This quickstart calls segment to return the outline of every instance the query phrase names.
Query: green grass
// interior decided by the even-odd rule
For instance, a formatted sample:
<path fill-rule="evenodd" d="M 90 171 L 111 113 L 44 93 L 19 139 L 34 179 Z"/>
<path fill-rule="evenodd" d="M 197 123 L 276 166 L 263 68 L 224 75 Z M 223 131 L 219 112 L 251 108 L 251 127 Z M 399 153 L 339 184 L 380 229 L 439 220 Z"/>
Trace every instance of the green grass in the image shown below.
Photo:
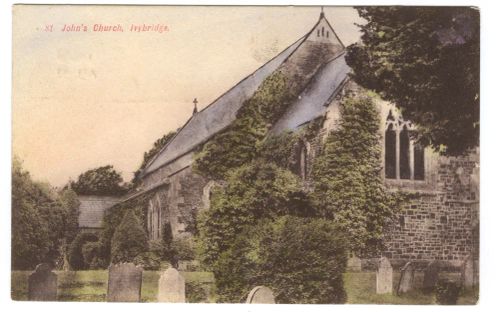
<path fill-rule="evenodd" d="M 425 294 L 418 290 L 399 296 L 395 295 L 400 273 L 395 273 L 393 282 L 394 288 L 393 294 L 379 295 L 375 293 L 375 272 L 352 272 L 344 274 L 344 285 L 348 296 L 347 304 L 402 304 L 415 305 L 436 304 L 434 294 Z M 58 301 L 106 301 L 107 281 L 107 270 L 67 272 L 57 271 L 58 279 Z M 181 272 L 185 279 L 187 284 L 196 285 L 202 285 L 207 297 L 203 302 L 215 302 L 215 295 L 214 278 L 212 272 Z M 155 302 L 157 297 L 159 272 L 153 271 L 144 271 L 142 285 L 141 302 Z M 11 295 L 13 300 L 27 300 L 27 282 L 29 271 L 13 271 L 11 275 Z M 458 304 L 476 304 L 478 295 L 477 291 L 467 290 L 459 297 Z M 423 278 L 422 274 L 416 274 L 416 284 L 420 284 Z M 459 278 L 459 274 L 449 274 L 445 277 L 457 280 Z M 187 291 L 186 298 L 197 298 L 200 294 L 191 294 Z M 186 290 L 198 288 L 186 286 Z"/>
<path fill-rule="evenodd" d="M 80 271 L 70 272 L 56 271 L 58 278 L 58 301 L 106 301 L 107 285 L 108 274 L 107 270 L 91 270 L 87 271 Z M 144 271 L 142 279 L 141 298 L 141 302 L 155 302 L 157 297 L 158 287 L 158 280 L 161 273 L 154 271 Z M 28 299 L 28 292 L 27 287 L 30 271 L 13 271 L 11 274 L 11 296 L 13 300 L 18 300 L 22 301 Z M 192 283 L 198 283 L 205 286 L 208 298 L 207 302 L 215 302 L 214 296 L 213 283 L 214 280 L 212 272 L 181 272 L 185 279 L 187 284 Z M 191 294 L 187 293 L 188 300 Z"/>
<path fill-rule="evenodd" d="M 417 289 L 399 296 L 396 295 L 400 274 L 396 272 L 393 275 L 393 294 L 376 294 L 375 288 L 376 282 L 376 274 L 373 272 L 353 272 L 344 274 L 344 286 L 348 295 L 347 304 L 394 304 L 421 305 L 436 304 L 435 298 L 434 294 L 425 294 L 421 291 Z M 477 291 L 467 290 L 459 297 L 457 304 L 463 305 L 476 303 L 478 294 Z M 423 278 L 423 273 L 415 273 L 415 285 L 421 285 Z M 439 275 L 454 280 L 459 280 L 459 274 L 443 274 Z"/>

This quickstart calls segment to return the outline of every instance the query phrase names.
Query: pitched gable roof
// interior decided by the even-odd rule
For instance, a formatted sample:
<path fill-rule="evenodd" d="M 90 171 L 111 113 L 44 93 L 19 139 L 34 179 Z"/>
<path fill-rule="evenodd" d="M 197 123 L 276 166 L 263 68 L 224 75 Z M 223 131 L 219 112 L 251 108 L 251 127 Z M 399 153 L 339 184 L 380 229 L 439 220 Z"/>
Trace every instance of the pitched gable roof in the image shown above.
<path fill-rule="evenodd" d="M 294 103 L 292 103 L 288 109 L 273 127 L 269 133 L 273 135 L 278 134 L 286 130 L 294 130 L 298 128 L 302 125 L 324 114 L 327 109 L 327 105 L 330 101 L 338 92 L 344 84 L 347 78 L 350 69 L 345 61 L 345 53 L 343 52 L 322 67 L 315 75 L 310 83 L 300 95 Z"/>
<path fill-rule="evenodd" d="M 263 81 L 271 74 L 296 51 L 306 40 L 311 41 L 322 41 L 326 40 L 332 43 L 340 45 L 343 50 L 344 46 L 327 20 L 322 14 L 318 21 L 308 33 L 258 69 L 253 73 L 245 78 L 198 113 L 194 114 L 169 142 L 155 155 L 145 167 L 141 175 L 141 178 L 191 151 L 196 147 L 206 141 L 211 137 L 228 126 L 235 120 L 237 112 L 245 101 L 251 97 Z M 332 35 L 315 35 L 320 28 L 325 28 Z"/>

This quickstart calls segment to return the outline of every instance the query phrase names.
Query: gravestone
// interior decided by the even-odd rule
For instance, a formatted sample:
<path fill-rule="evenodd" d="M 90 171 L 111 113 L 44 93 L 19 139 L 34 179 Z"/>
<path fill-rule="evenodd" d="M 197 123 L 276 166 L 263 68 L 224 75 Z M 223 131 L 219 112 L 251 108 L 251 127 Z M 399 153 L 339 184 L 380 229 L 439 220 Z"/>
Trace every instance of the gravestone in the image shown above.
<path fill-rule="evenodd" d="M 361 271 L 362 268 L 361 259 L 354 255 L 348 259 L 347 266 L 348 270 L 352 272 L 357 272 Z"/>
<path fill-rule="evenodd" d="M 426 292 L 432 292 L 434 289 L 437 283 L 439 276 L 439 269 L 440 271 L 439 263 L 436 261 L 431 261 L 426 267 L 424 271 L 423 286 L 423 290 Z"/>
<path fill-rule="evenodd" d="M 108 283 L 107 302 L 139 302 L 141 296 L 142 274 L 142 268 L 136 266 L 132 263 L 123 263 L 110 265 L 108 272 Z"/>
<path fill-rule="evenodd" d="M 170 268 L 165 270 L 161 276 L 158 283 L 158 302 L 181 303 L 185 303 L 185 279 L 175 268 Z"/>
<path fill-rule="evenodd" d="M 275 304 L 275 299 L 272 290 L 267 287 L 263 286 L 258 286 L 254 288 L 253 288 L 249 294 L 246 301 L 247 304 Z"/>
<path fill-rule="evenodd" d="M 379 294 L 392 293 L 393 285 L 393 270 L 391 265 L 389 261 L 386 257 L 382 257 L 379 262 L 376 277 L 376 293 Z"/>
<path fill-rule="evenodd" d="M 474 284 L 474 263 L 473 258 L 470 254 L 465 260 L 462 266 L 461 279 L 461 280 L 463 287 L 468 288 L 473 286 Z"/>
<path fill-rule="evenodd" d="M 405 264 L 405 265 L 401 270 L 401 276 L 400 276 L 398 288 L 397 293 L 399 295 L 403 293 L 405 293 L 413 289 L 414 279 L 415 268 L 414 264 L 410 261 Z"/>
<path fill-rule="evenodd" d="M 28 300 L 33 301 L 57 301 L 57 275 L 51 271 L 49 264 L 38 264 L 33 273 L 31 273 L 28 279 Z"/>

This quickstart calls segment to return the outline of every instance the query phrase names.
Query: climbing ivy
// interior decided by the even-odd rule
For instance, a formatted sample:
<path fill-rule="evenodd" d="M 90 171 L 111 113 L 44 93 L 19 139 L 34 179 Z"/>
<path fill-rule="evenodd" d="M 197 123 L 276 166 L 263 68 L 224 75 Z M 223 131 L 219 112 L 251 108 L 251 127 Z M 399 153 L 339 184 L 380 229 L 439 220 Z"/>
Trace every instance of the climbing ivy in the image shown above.
<path fill-rule="evenodd" d="M 311 195 L 312 201 L 319 214 L 333 221 L 349 234 L 352 251 L 376 251 L 380 245 L 384 227 L 393 215 L 397 207 L 397 196 L 390 194 L 385 190 L 381 175 L 381 154 L 379 126 L 379 114 L 375 106 L 373 96 L 366 93 L 355 95 L 348 95 L 340 104 L 341 116 L 339 126 L 328 135 L 323 149 L 313 164 L 313 172 L 314 190 Z"/>
<path fill-rule="evenodd" d="M 202 149 L 195 157 L 195 162 L 193 168 L 195 171 L 207 177 L 218 180 L 222 180 L 226 178 L 229 171 L 251 161 L 256 155 L 256 147 L 265 137 L 271 125 L 275 123 L 284 112 L 293 98 L 295 98 L 296 92 L 290 90 L 287 84 L 287 78 L 279 70 L 264 80 L 252 97 L 244 102 L 235 119 L 227 129 L 218 133 L 208 142 L 204 145 Z"/>
<path fill-rule="evenodd" d="M 257 149 L 257 157 L 258 157 L 268 162 L 272 162 L 282 168 L 292 170 L 295 168 L 297 161 L 297 157 L 295 157 L 297 153 L 296 149 L 301 138 L 300 133 L 288 131 L 278 135 L 274 135 L 267 138 L 258 144 Z"/>

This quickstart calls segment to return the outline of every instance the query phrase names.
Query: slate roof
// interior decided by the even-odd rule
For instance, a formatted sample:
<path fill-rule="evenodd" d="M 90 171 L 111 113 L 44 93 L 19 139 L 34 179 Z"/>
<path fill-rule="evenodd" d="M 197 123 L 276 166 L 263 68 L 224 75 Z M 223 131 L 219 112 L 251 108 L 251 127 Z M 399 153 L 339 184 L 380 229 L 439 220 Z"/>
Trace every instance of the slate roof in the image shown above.
<path fill-rule="evenodd" d="M 263 81 L 271 74 L 291 55 L 296 51 L 309 36 L 320 22 L 324 20 L 343 49 L 344 46 L 322 12 L 317 23 L 308 33 L 250 75 L 245 78 L 201 111 L 193 115 L 177 133 L 152 159 L 146 166 L 141 174 L 141 178 L 191 151 L 197 146 L 203 143 L 215 134 L 230 125 L 244 101 L 251 97 Z M 345 62 L 343 53 L 341 55 L 326 64 L 315 76 L 309 85 L 296 102 L 292 105 L 274 128 L 271 133 L 277 133 L 286 129 L 294 129 L 302 124 L 311 120 L 323 113 L 325 109 L 324 105 L 333 94 L 338 91 L 349 70 Z"/>
<path fill-rule="evenodd" d="M 316 74 L 309 84 L 293 104 L 287 110 L 270 131 L 270 134 L 278 134 L 286 130 L 294 130 L 298 128 L 302 125 L 324 114 L 330 101 L 338 92 L 342 87 L 347 78 L 350 69 L 345 61 L 345 51 L 322 67 Z"/>
<path fill-rule="evenodd" d="M 254 72 L 245 78 L 217 99 L 211 104 L 199 112 L 193 115 L 187 122 L 161 151 L 150 162 L 146 167 L 142 175 L 145 175 L 156 170 L 163 165 L 172 161 L 190 151 L 210 137 L 226 127 L 236 118 L 236 114 L 242 105 L 244 101 L 251 97 L 263 81 L 279 67 L 295 50 L 301 43 L 305 40 L 306 36 L 304 36 Z"/>
<path fill-rule="evenodd" d="M 79 209 L 80 211 L 78 222 L 80 228 L 102 228 L 102 221 L 106 210 L 119 202 L 121 198 L 117 197 L 99 196 L 77 196 L 80 203 Z"/>

